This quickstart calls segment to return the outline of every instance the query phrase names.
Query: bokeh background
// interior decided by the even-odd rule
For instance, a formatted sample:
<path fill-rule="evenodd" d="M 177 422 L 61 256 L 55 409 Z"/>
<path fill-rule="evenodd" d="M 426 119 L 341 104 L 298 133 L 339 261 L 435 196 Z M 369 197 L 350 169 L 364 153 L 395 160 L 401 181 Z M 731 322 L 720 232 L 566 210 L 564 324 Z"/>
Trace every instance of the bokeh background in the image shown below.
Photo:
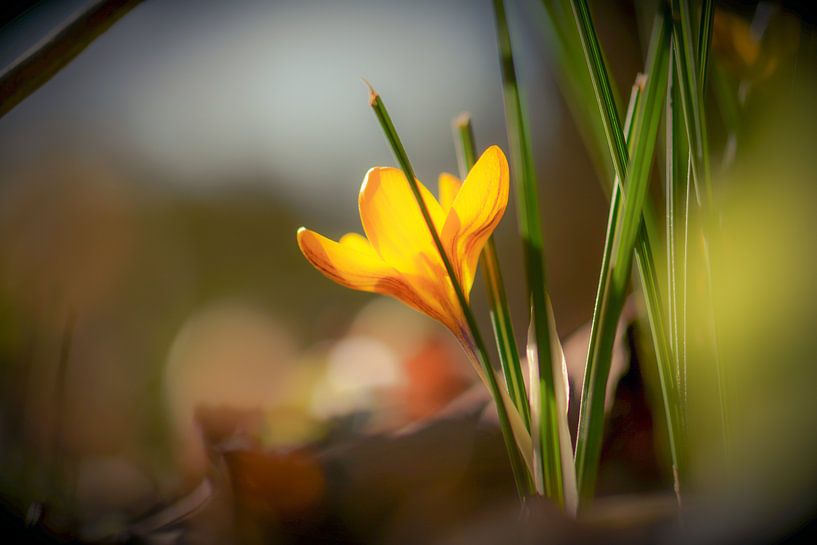
<path fill-rule="evenodd" d="M 376 435 L 433 417 L 473 384 L 473 375 L 449 336 L 439 326 L 391 301 L 339 288 L 311 268 L 296 249 L 295 232 L 302 224 L 333 237 L 361 229 L 355 200 L 366 169 L 394 163 L 367 101 L 364 77 L 384 96 L 420 178 L 433 187 L 438 173 L 457 169 L 450 121 L 463 111 L 471 112 L 479 147 L 497 143 L 507 150 L 492 10 L 489 2 L 368 0 L 260 1 L 153 0 L 140 4 L 33 95 L 0 120 L 0 498 L 12 518 L 43 520 L 57 533 L 92 540 L 125 532 L 131 523 L 189 493 L 217 468 L 215 450 L 226 455 L 241 510 L 215 509 L 201 535 L 233 535 L 236 517 L 246 543 L 286 534 L 278 522 L 313 508 L 338 489 L 316 448 L 304 454 L 302 445 L 332 445 L 337 433 Z M 529 108 L 543 214 L 549 285 L 560 335 L 565 340 L 591 318 L 608 203 L 597 178 L 601 170 L 588 153 L 558 87 L 544 13 L 537 1 L 511 2 L 510 13 L 521 81 Z M 407 538 L 412 524 L 436 511 L 438 525 L 475 505 L 452 507 L 469 492 L 480 498 L 513 496 L 499 443 L 471 437 L 451 442 L 443 435 L 419 444 L 418 451 L 451 455 L 438 476 L 421 454 L 402 463 L 421 468 L 396 477 L 392 465 L 371 477 L 363 469 L 394 452 L 365 453 L 343 466 L 360 478 L 343 491 L 358 502 L 324 525 L 352 536 Z M 608 482 L 608 492 L 665 491 L 670 480 L 638 376 L 620 418 L 631 441 L 615 451 L 636 464 L 619 466 Z M 598 28 L 619 87 L 627 89 L 642 63 L 643 29 L 631 2 L 593 2 Z M 0 65 L 6 66 L 84 4 L 80 1 L 44 0 L 23 10 L 10 8 L 0 35 Z M 513 204 L 496 234 L 518 334 L 524 333 L 528 315 Z M 385 529 L 371 530 L 378 498 L 364 499 L 379 479 L 394 482 L 383 497 L 401 497 Z M 479 487 L 440 491 L 435 483 L 469 480 L 451 469 L 465 467 Z M 484 331 L 490 328 L 479 284 L 474 291 Z M 479 442 L 495 467 L 474 466 Z M 804 264 L 778 260 L 780 276 Z M 727 8 L 750 14 L 757 7 L 737 3 Z M 811 130 L 798 140 L 813 143 Z M 423 506 L 435 493 L 444 499 Z M 802 169 L 789 178 L 804 180 Z"/>

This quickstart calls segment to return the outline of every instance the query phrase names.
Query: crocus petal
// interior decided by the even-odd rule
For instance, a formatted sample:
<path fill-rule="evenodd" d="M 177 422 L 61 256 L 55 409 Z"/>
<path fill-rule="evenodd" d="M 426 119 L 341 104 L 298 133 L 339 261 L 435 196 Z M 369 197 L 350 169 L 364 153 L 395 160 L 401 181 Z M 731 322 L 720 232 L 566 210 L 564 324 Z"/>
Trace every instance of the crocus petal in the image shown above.
<path fill-rule="evenodd" d="M 438 179 L 438 189 L 439 201 L 443 211 L 443 213 L 447 215 L 462 184 L 459 178 L 448 173 L 441 173 Z"/>
<path fill-rule="evenodd" d="M 464 335 L 466 330 L 464 316 L 457 302 L 452 286 L 446 277 L 430 278 L 426 276 L 403 275 L 402 279 L 411 287 L 414 296 L 410 299 L 395 291 L 392 295 L 407 304 L 440 322 L 460 338 Z"/>
<path fill-rule="evenodd" d="M 381 260 L 379 256 L 370 243 L 365 237 L 357 233 L 348 233 L 340 237 L 339 244 L 353 250 L 360 252 L 377 259 Z"/>
<path fill-rule="evenodd" d="M 339 284 L 357 290 L 378 293 L 396 298 L 416 310 L 437 320 L 457 334 L 461 334 L 463 319 L 460 310 L 451 306 L 452 294 L 446 291 L 451 289 L 447 282 L 433 281 L 428 277 L 401 274 L 383 261 L 366 238 L 354 233 L 345 234 L 338 243 L 304 227 L 297 231 L 298 244 L 303 254 L 312 265 L 327 277 Z"/>
<path fill-rule="evenodd" d="M 306 258 L 313 266 L 330 279 L 344 286 L 357 290 L 375 292 L 384 278 L 395 275 L 395 271 L 382 260 L 363 237 L 353 234 L 345 235 L 340 242 L 336 242 L 308 229 L 300 228 L 296 234 L 299 247 Z"/>
<path fill-rule="evenodd" d="M 438 252 L 407 180 L 402 171 L 394 168 L 377 167 L 370 170 L 366 175 L 359 196 L 359 206 L 361 221 L 369 241 L 385 262 L 404 274 L 417 274 L 425 276 L 439 276 L 442 265 Z M 436 229 L 441 230 L 445 217 L 436 198 L 418 181 L 420 191 Z"/>
<path fill-rule="evenodd" d="M 472 285 L 479 257 L 485 243 L 491 235 L 501 219 L 507 205 L 509 186 L 509 172 L 507 160 L 499 147 L 493 145 L 485 151 L 469 173 L 458 192 L 445 221 L 442 237 L 450 255 L 454 256 L 453 262 L 464 291 L 468 294 Z"/>

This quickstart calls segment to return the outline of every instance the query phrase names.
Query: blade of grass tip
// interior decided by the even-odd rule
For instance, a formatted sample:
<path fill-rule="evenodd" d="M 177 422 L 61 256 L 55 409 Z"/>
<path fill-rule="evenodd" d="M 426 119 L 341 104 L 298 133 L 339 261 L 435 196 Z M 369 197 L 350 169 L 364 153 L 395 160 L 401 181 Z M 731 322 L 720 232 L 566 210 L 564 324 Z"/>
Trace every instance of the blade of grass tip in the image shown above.
<path fill-rule="evenodd" d="M 593 495 L 603 434 L 605 395 L 615 334 L 626 294 L 636 239 L 640 230 L 642 210 L 647 194 L 649 174 L 666 85 L 666 74 L 669 39 L 667 17 L 659 16 L 653 30 L 648 59 L 648 70 L 642 98 L 635 118 L 633 132 L 634 148 L 626 183 L 627 193 L 621 197 L 621 211 L 615 224 L 608 225 L 608 233 L 612 232 L 612 259 L 602 274 L 609 275 L 597 304 L 597 310 L 591 333 L 595 332 L 597 339 L 588 355 L 580 411 L 576 455 L 576 469 L 581 502 L 587 502 Z"/>
<path fill-rule="evenodd" d="M 620 183 L 627 175 L 628 150 L 619 143 L 625 139 L 632 148 L 632 139 L 616 136 L 620 126 L 614 104 L 610 97 L 614 96 L 611 83 L 587 4 L 581 0 L 572 0 L 575 27 L 581 38 L 586 64 L 592 76 L 599 113 L 607 130 L 609 151 L 614 157 L 613 165 L 617 168 L 604 251 L 588 352 L 588 367 L 597 351 L 601 331 L 605 329 L 603 319 L 605 308 L 603 302 L 610 274 L 609 267 L 620 206 L 621 192 Z M 643 207 L 643 216 L 638 234 L 639 238 L 635 250 L 658 367 L 664 372 L 658 376 L 673 377 L 672 373 L 667 371 L 672 362 L 672 353 L 663 320 L 664 312 L 662 308 L 651 241 L 657 239 L 654 214 L 650 202 L 646 201 Z M 680 490 L 677 450 L 684 442 L 677 436 L 670 438 L 669 442 L 673 464 L 676 490 Z M 662 381 L 662 393 L 665 403 L 665 410 L 678 405 L 676 390 Z M 638 85 L 635 85 L 629 106 L 628 117 L 633 113 L 638 97 Z M 674 416 L 667 411 L 668 433 L 673 434 L 679 427 L 670 425 Z M 577 456 L 580 447 L 577 442 Z M 586 381 L 583 391 L 588 387 Z M 586 380 L 590 373 L 585 373 Z"/>
<path fill-rule="evenodd" d="M 546 299 L 546 286 L 545 267 L 537 185 L 527 126 L 517 82 L 510 35 L 507 23 L 504 0 L 493 0 L 502 78 L 507 130 L 511 154 L 511 164 L 517 202 L 517 208 L 520 236 L 523 243 L 528 289 L 533 310 L 535 335 L 538 346 L 551 346 Z M 540 383 L 530 388 L 541 388 L 540 405 L 531 412 L 538 410 L 541 416 L 541 426 L 540 435 L 542 443 L 540 462 L 543 468 L 545 494 L 559 505 L 564 505 L 564 492 L 560 446 L 557 404 L 550 351 L 543 350 L 539 360 Z"/>
<path fill-rule="evenodd" d="M 526 426 L 530 431 L 530 410 L 505 289 L 499 261 L 493 236 L 491 236 L 484 247 L 480 260 L 489 298 L 491 319 L 501 365 L 509 395 L 522 416 Z M 477 153 L 470 116 L 463 114 L 453 122 L 458 160 L 460 168 L 460 177 L 464 180 L 476 161 Z"/>
<path fill-rule="evenodd" d="M 462 289 L 423 199 L 410 161 L 381 97 L 367 82 L 370 93 L 369 103 L 375 114 L 398 162 L 404 173 L 454 289 L 459 304 L 466 320 L 473 346 L 471 351 L 476 358 L 479 367 L 484 375 L 484 380 L 495 403 L 503 437 L 510 461 L 518 493 L 522 497 L 526 496 L 530 488 L 530 478 L 517 445 L 519 432 L 513 429 L 513 423 L 508 410 L 515 410 L 512 405 L 509 407 L 498 383 L 487 353 L 479 328 Z"/>

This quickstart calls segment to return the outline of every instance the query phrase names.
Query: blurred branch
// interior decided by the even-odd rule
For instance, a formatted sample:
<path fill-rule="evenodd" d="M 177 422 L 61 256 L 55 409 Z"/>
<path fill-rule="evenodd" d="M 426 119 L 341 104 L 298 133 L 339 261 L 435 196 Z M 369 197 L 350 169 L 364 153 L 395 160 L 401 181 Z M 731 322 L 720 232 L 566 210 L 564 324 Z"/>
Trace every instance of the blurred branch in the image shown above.
<path fill-rule="evenodd" d="M 143 0 L 99 0 L 94 2 L 86 9 L 74 15 L 14 61 L 0 73 L 0 117 L 4 116 L 26 98 L 47 82 L 97 38 Z"/>

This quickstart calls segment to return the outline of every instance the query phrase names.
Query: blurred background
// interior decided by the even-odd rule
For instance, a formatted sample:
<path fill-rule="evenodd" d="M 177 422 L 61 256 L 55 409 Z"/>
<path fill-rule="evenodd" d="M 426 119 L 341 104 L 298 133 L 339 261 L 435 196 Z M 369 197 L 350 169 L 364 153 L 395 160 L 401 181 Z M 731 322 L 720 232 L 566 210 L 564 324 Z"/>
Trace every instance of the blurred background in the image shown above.
<path fill-rule="evenodd" d="M 311 268 L 296 249 L 295 232 L 302 224 L 334 238 L 361 229 L 355 199 L 369 167 L 394 163 L 367 101 L 364 77 L 382 94 L 421 179 L 434 188 L 438 173 L 457 169 L 450 122 L 464 110 L 472 114 L 478 146 L 507 145 L 491 2 L 366 0 L 256 1 L 151 0 L 137 6 L 36 92 L 0 120 L 0 500 L 7 518 L 70 540 L 149 540 L 184 534 L 184 542 L 315 542 L 319 534 L 353 542 L 412 543 L 419 524 L 442 529 L 498 500 L 514 502 L 512 484 L 497 433 L 485 419 L 472 372 L 445 330 L 393 301 L 340 288 Z M 716 59 L 736 82 L 762 82 L 746 108 L 746 145 L 739 154 L 723 129 L 712 145 L 724 149 L 725 204 L 742 231 L 722 249 L 733 256 L 721 272 L 733 289 L 720 301 L 729 311 L 728 339 L 743 339 L 746 314 L 734 309 L 768 283 L 789 288 L 754 305 L 781 309 L 778 320 L 813 323 L 799 287 L 812 285 L 813 182 L 813 80 L 791 96 L 783 78 L 794 55 L 774 41 L 774 68 L 747 67 L 743 31 L 765 4 L 798 26 L 809 14 L 778 4 L 730 3 L 719 6 L 721 40 Z M 528 107 L 541 194 L 549 282 L 559 333 L 567 341 L 568 358 L 579 371 L 587 345 L 581 329 L 591 317 L 608 203 L 597 178 L 603 170 L 588 153 L 558 86 L 545 14 L 539 2 L 509 3 L 520 77 Z M 655 432 L 647 384 L 656 378 L 629 373 L 621 364 L 623 404 L 610 417 L 625 429 L 606 452 L 610 470 L 601 479 L 602 494 L 672 492 L 661 438 Z M 632 2 L 592 2 L 602 41 L 619 88 L 627 90 L 641 65 L 646 28 Z M 87 2 L 65 0 L 7 4 L 0 36 L 0 65 L 7 66 Z M 518 334 L 527 324 L 524 277 L 512 203 L 496 236 Z M 802 406 L 785 382 L 770 393 L 793 403 L 768 424 L 779 433 L 781 420 L 808 430 L 814 415 L 798 422 Z M 761 348 L 794 347 L 790 362 L 812 362 L 806 330 L 790 339 L 769 334 Z M 385 433 L 423 428 L 414 444 L 383 440 Z M 739 161 L 760 148 L 759 157 L 777 156 L 788 168 Z M 480 283 L 473 292 L 485 332 L 490 328 Z M 769 217 L 769 178 L 787 199 L 773 201 L 777 215 Z M 762 277 L 747 276 L 744 260 L 769 264 Z M 773 172 L 738 191 L 742 171 L 758 176 Z M 436 428 L 427 422 L 441 413 L 457 424 Z M 745 342 L 724 347 L 747 360 Z M 813 378 L 810 364 L 786 372 Z M 749 350 L 763 370 L 768 353 Z M 813 51 L 815 41 L 804 38 L 794 46 Z M 757 330 L 776 332 L 769 324 L 753 323 Z"/>

